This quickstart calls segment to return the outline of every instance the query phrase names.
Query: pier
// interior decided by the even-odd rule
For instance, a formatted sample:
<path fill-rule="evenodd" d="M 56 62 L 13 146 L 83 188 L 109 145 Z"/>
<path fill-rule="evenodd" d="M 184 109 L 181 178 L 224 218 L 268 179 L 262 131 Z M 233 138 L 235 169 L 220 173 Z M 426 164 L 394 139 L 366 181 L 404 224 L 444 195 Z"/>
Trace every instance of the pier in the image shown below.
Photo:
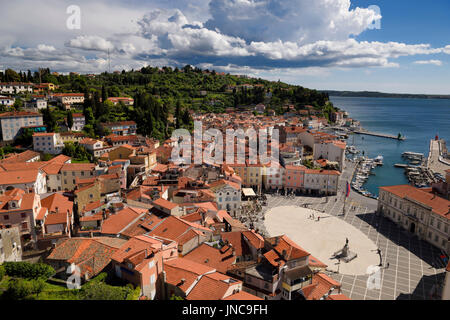
<path fill-rule="evenodd" d="M 400 137 L 388 134 L 379 133 L 371 132 L 363 130 L 357 130 L 359 131 L 354 131 L 355 134 L 359 134 L 373 136 L 386 138 L 403 141 L 407 139 L 406 138 L 402 136 L 403 137 Z"/>

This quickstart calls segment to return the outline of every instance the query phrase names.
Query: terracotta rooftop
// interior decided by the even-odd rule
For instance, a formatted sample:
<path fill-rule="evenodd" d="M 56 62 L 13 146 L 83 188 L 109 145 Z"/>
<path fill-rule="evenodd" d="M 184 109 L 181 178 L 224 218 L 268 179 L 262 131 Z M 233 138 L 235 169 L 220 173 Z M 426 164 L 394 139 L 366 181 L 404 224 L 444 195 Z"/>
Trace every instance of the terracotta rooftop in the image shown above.
<path fill-rule="evenodd" d="M 433 212 L 445 218 L 450 219 L 450 201 L 433 194 L 414 187 L 409 185 L 397 185 L 399 186 L 380 187 L 380 189 L 391 193 L 401 198 L 414 201 L 431 208 Z"/>
<path fill-rule="evenodd" d="M 111 257 L 117 249 L 107 245 L 100 241 L 95 239 L 77 238 L 71 238 L 58 241 L 56 247 L 47 258 L 47 260 L 54 261 L 63 261 L 69 264 L 75 263 L 80 268 L 81 276 L 88 274 L 90 278 L 100 273 L 111 261 Z"/>
<path fill-rule="evenodd" d="M 195 249 L 184 256 L 184 258 L 195 262 L 209 266 L 213 268 L 222 273 L 226 273 L 231 265 L 235 262 L 236 258 L 233 254 L 232 246 L 226 246 L 220 250 L 204 243 Z"/>

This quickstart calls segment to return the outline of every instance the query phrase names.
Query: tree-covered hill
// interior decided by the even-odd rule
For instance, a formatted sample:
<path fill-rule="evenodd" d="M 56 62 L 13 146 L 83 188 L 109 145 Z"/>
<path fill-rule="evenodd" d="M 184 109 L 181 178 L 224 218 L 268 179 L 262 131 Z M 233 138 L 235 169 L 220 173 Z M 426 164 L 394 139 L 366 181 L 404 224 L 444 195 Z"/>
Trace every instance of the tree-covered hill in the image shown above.
<path fill-rule="evenodd" d="M 133 120 L 137 122 L 139 133 L 163 139 L 169 136 L 175 127 L 192 127 L 189 111 L 223 113 L 228 108 L 251 106 L 262 103 L 277 114 L 283 114 L 286 110 L 285 105 L 293 105 L 298 109 L 311 105 L 326 112 L 330 111 L 329 94 L 297 86 L 256 78 L 221 73 L 192 67 L 188 65 L 181 69 L 168 67 L 159 68 L 151 66 L 136 70 L 109 73 L 80 75 L 75 73 L 64 75 L 53 73 L 48 69 L 39 69 L 39 72 L 16 72 L 10 69 L 0 75 L 0 81 L 18 81 L 38 83 L 52 83 L 58 86 L 56 92 L 82 92 L 85 96 L 85 102 L 81 111 L 85 114 L 87 124 L 85 131 L 91 136 L 100 136 L 104 134 L 99 123 L 109 121 Z M 105 100 L 109 97 L 120 97 L 133 97 L 135 101 L 134 106 L 126 106 L 121 103 L 114 105 Z M 56 122 L 68 116 L 62 112 L 59 119 L 53 119 L 52 113 L 59 114 L 44 110 L 45 119 L 51 124 L 52 129 L 56 129 Z"/>

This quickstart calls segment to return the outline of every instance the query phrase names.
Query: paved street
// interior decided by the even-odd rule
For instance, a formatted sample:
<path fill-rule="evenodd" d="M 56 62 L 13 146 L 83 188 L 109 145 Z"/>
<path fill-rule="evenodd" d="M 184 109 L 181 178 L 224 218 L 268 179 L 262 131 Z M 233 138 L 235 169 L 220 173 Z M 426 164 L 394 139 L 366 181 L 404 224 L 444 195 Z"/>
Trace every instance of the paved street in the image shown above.
<path fill-rule="evenodd" d="M 307 204 L 309 208 L 336 216 L 360 230 L 372 240 L 381 250 L 384 264 L 389 263 L 389 268 L 381 268 L 381 289 L 368 290 L 366 283 L 369 275 L 357 276 L 345 275 L 330 273 L 333 278 L 342 283 L 342 291 L 352 299 L 359 300 L 365 299 L 369 300 L 420 299 L 430 299 L 430 292 L 443 280 L 445 267 L 439 257 L 440 253 L 438 249 L 424 241 L 420 240 L 401 229 L 384 217 L 380 217 L 375 214 L 377 201 L 360 196 L 352 191 L 346 205 L 346 213 L 343 217 L 345 181 L 352 175 L 353 168 L 350 164 L 343 174 L 343 178 L 341 182 L 341 189 L 337 196 L 326 198 L 300 196 L 288 198 L 281 196 L 267 195 L 268 205 L 264 207 L 263 213 L 267 212 L 272 208 L 283 206 L 302 206 Z M 255 223 L 255 228 L 265 232 L 263 219 Z M 356 210 L 350 210 L 353 205 Z"/>

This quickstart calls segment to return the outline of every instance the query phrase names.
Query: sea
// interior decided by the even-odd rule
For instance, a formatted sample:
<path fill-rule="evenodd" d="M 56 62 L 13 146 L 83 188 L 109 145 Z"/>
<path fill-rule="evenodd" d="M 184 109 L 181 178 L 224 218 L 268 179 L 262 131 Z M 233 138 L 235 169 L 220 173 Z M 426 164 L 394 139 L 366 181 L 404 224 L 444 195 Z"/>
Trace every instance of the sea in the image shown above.
<path fill-rule="evenodd" d="M 418 99 L 384 98 L 342 97 L 331 96 L 330 99 L 335 106 L 349 113 L 349 117 L 360 121 L 363 128 L 372 132 L 391 134 L 396 136 L 400 133 L 406 137 L 406 141 L 401 141 L 385 138 L 361 135 L 350 135 L 347 144 L 354 146 L 370 158 L 374 158 L 380 155 L 384 157 L 384 165 L 374 170 L 375 175 L 370 176 L 363 188 L 378 196 L 378 187 L 405 184 L 409 184 L 404 169 L 393 167 L 397 163 L 406 163 L 401 154 L 407 151 L 421 153 L 428 157 L 430 141 L 437 136 L 446 140 L 448 146 L 450 146 L 450 100 L 444 99 Z"/>

